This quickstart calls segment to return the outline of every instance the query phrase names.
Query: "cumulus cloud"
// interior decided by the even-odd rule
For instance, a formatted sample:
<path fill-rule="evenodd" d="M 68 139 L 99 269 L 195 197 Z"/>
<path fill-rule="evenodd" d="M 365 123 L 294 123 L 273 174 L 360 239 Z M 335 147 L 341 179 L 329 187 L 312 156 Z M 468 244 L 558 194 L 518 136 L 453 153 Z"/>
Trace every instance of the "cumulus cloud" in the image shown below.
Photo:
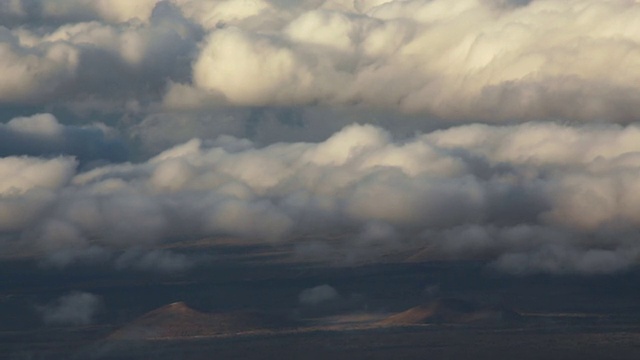
<path fill-rule="evenodd" d="M 8 75 L 0 88 L 0 102 L 12 104 L 33 104 L 62 106 L 75 111 L 99 111 L 109 113 L 119 113 L 135 111 L 138 105 L 159 97 L 167 80 L 185 80 L 189 71 L 188 54 L 194 50 L 200 35 L 196 28 L 184 19 L 179 11 L 166 4 L 153 0 L 144 2 L 108 2 L 80 1 L 59 2 L 17 1 L 12 9 L 0 9 L 4 16 L 13 16 L 21 11 L 11 12 L 20 7 L 25 9 L 27 17 L 33 15 L 29 11 L 33 10 L 46 19 L 60 17 L 70 17 L 56 26 L 41 26 L 37 23 L 27 22 L 13 28 L 2 28 L 0 47 L 2 54 L 0 68 Z M 97 13 L 85 18 L 86 9 Z M 136 17 L 141 16 L 147 21 L 142 21 Z"/>
<path fill-rule="evenodd" d="M 15 155 L 44 156 L 71 155 L 83 163 L 94 161 L 123 161 L 127 159 L 127 145 L 115 129 L 100 123 L 80 126 L 63 126 L 52 114 L 37 114 L 32 116 L 14 118 L 5 124 L 0 124 L 0 155 L 5 157 Z"/>
<path fill-rule="evenodd" d="M 288 1 L 264 0 L 66 1 L 16 0 L 0 3 L 0 71 L 6 75 L 0 87 L 0 173 L 0 248 L 44 253 L 50 263 L 61 267 L 79 261 L 111 261 L 116 268 L 168 271 L 187 270 L 194 260 L 162 246 L 182 238 L 225 237 L 289 246 L 300 259 L 348 264 L 385 259 L 475 258 L 509 272 L 613 272 L 634 266 L 639 258 L 633 230 L 640 224 L 637 179 L 640 129 L 633 123 L 638 112 L 638 2 L 619 0 L 462 0 Z"/>
<path fill-rule="evenodd" d="M 76 291 L 60 297 L 44 306 L 37 308 L 42 316 L 44 322 L 49 325 L 87 325 L 92 323 L 97 314 L 103 306 L 102 299 L 98 296 L 90 293 Z"/>
<path fill-rule="evenodd" d="M 193 61 L 193 84 L 171 86 L 164 102 L 169 108 L 201 102 L 203 106 L 210 106 L 212 100 L 236 105 L 349 104 L 393 108 L 405 112 L 421 112 L 458 120 L 471 118 L 488 120 L 515 119 L 527 120 L 561 117 L 584 120 L 610 119 L 616 121 L 631 121 L 637 109 L 635 105 L 638 95 L 635 84 L 637 74 L 629 73 L 637 57 L 638 41 L 630 14 L 640 9 L 635 3 L 624 1 L 597 2 L 542 0 L 534 1 L 458 1 L 453 5 L 444 0 L 356 2 L 342 6 L 311 6 L 280 23 L 282 27 L 273 28 L 271 4 L 254 7 L 253 17 L 261 18 L 265 26 L 239 24 L 213 31 L 203 40 L 200 52 Z M 609 59 L 624 59 L 614 68 L 610 67 Z"/>
<path fill-rule="evenodd" d="M 435 257 L 483 259 L 506 271 L 609 272 L 631 267 L 638 261 L 638 249 L 633 240 L 633 229 L 639 224 L 637 186 L 640 129 L 635 126 L 565 126 L 552 123 L 530 123 L 508 126 L 468 125 L 435 131 L 399 141 L 382 128 L 366 125 L 350 125 L 322 142 L 279 143 L 260 148 L 248 140 L 224 136 L 210 143 L 195 139 L 165 151 L 143 163 L 126 163 L 101 166 L 88 170 L 77 170 L 72 159 L 2 158 L 5 168 L 2 224 L 4 231 L 24 246 L 45 251 L 62 265 L 102 252 L 125 252 L 115 260 L 116 266 L 173 271 L 188 268 L 191 260 L 179 254 L 148 250 L 176 239 L 224 236 L 273 243 L 293 243 L 300 258 L 342 263 L 374 261 L 391 255 L 426 259 Z"/>
<path fill-rule="evenodd" d="M 1 67 L 7 75 L 0 90 L 0 101 L 7 103 L 32 103 L 121 113 L 140 111 L 155 113 L 158 108 L 187 110 L 218 108 L 222 106 L 305 106 L 318 104 L 392 109 L 407 113 L 421 113 L 458 121 L 479 120 L 487 121 L 552 119 L 632 121 L 637 109 L 638 41 L 634 15 L 640 10 L 638 3 L 626 1 L 541 0 L 531 1 L 471 0 L 451 2 L 446 0 L 322 1 L 227 0 L 214 2 L 201 0 L 90 1 L 80 0 L 53 2 L 38 0 L 14 0 L 0 6 L 0 18 L 9 26 L 0 35 Z"/>
<path fill-rule="evenodd" d="M 71 178 L 74 172 L 76 163 L 70 158 L 59 158 L 48 160 L 24 157 L 6 157 L 0 159 L 0 219 L 0 232 L 23 231 L 40 218 L 51 204 L 55 203 L 56 192 L 60 190 Z"/>
<path fill-rule="evenodd" d="M 70 0 L 51 2 L 40 0 L 13 0 L 0 5 L 0 17 L 8 24 L 17 25 L 25 22 L 30 24 L 35 23 L 59 23 L 98 20 L 113 22 L 120 22 L 134 19 L 147 20 L 153 8 L 160 1 L 156 0 L 144 0 L 133 2 L 118 0 L 100 0 L 96 1 L 78 0 Z"/>

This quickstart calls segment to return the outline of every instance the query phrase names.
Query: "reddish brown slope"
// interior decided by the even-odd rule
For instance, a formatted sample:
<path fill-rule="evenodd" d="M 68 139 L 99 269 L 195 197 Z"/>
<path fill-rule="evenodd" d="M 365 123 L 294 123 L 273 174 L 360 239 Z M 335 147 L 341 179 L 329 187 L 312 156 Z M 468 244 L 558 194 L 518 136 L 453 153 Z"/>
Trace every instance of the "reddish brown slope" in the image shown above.
<path fill-rule="evenodd" d="M 449 324 L 493 323 L 499 323 L 519 320 L 519 316 L 516 312 L 504 309 L 491 308 L 479 306 L 473 303 L 458 299 L 450 299 L 439 299 L 426 304 L 419 305 L 403 312 L 393 315 L 382 321 L 381 324 L 390 325 L 434 324 L 432 323 Z"/>
<path fill-rule="evenodd" d="M 182 338 L 240 333 L 261 330 L 268 330 L 291 326 L 290 322 L 276 316 L 270 316 L 256 311 L 239 311 L 227 313 L 219 313 L 215 314 L 203 313 L 190 308 L 184 302 L 176 302 L 154 310 L 146 314 L 114 332 L 109 338 L 114 339 L 157 339 Z"/>

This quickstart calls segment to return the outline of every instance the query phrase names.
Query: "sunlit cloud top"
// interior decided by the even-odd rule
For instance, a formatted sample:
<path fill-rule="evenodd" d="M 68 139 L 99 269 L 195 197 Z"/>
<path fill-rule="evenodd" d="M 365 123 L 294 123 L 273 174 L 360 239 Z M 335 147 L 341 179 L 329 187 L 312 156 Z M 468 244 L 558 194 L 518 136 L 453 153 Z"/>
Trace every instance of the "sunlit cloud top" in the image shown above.
<path fill-rule="evenodd" d="M 228 238 L 290 248 L 295 260 L 347 264 L 381 260 L 393 254 L 402 260 L 474 259 L 508 272 L 606 273 L 635 267 L 640 257 L 635 231 L 640 224 L 637 178 L 640 173 L 640 129 L 635 120 L 640 111 L 640 2 L 625 0 L 344 0 L 340 1 L 238 0 L 51 1 L 19 0 L 0 3 L 0 194 L 0 250 L 41 254 L 45 261 L 56 266 L 97 260 L 122 268 L 175 271 L 193 266 L 196 260 L 167 249 L 179 239 Z"/>

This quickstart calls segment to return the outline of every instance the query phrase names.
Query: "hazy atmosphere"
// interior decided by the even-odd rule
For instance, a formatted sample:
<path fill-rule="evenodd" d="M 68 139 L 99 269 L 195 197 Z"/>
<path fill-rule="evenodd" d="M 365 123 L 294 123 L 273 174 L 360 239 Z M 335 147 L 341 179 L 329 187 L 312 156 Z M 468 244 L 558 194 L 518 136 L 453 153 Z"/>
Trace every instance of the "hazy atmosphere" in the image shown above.
<path fill-rule="evenodd" d="M 108 272 L 177 276 L 211 266 L 222 256 L 216 245 L 243 247 L 242 254 L 286 251 L 286 263 L 342 268 L 401 262 L 473 262 L 482 271 L 494 271 L 505 276 L 613 276 L 636 270 L 640 257 L 640 122 L 640 1 L 630 0 L 10 0 L 0 1 L 0 255 L 2 262 L 28 258 L 27 274 L 93 267 Z M 36 300 L 29 306 L 45 326 L 90 325 L 115 306 L 98 291 L 74 285 Z M 291 301 L 302 313 L 319 304 L 334 310 L 364 306 L 363 295 L 335 284 L 311 282 L 292 292 Z M 255 255 L 251 265 L 272 264 L 271 257 Z M 183 245 L 207 240 L 204 252 Z"/>

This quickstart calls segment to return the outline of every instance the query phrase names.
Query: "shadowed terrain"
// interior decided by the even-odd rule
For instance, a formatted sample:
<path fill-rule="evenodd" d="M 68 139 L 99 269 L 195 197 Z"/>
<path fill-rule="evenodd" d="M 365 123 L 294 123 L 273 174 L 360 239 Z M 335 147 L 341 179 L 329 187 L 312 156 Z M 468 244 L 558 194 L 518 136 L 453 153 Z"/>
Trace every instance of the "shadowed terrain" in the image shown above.
<path fill-rule="evenodd" d="M 237 311 L 215 314 L 203 313 L 190 308 L 183 302 L 175 302 L 150 312 L 119 329 L 108 337 L 112 340 L 159 339 L 172 339 L 221 335 L 230 335 L 249 332 L 284 329 L 293 326 L 292 322 L 274 315 L 270 315 L 256 311 Z"/>
<path fill-rule="evenodd" d="M 412 308 L 400 313 L 391 316 L 381 322 L 381 324 L 390 325 L 433 324 L 484 324 L 507 325 L 511 322 L 522 320 L 521 316 L 515 311 L 493 307 L 484 307 L 464 300 L 452 298 L 442 298 Z"/>
<path fill-rule="evenodd" d="M 634 286 L 640 279 L 640 273 L 632 272 L 608 276 L 509 276 L 493 272 L 476 264 L 456 262 L 395 263 L 334 268 L 290 264 L 256 265 L 219 262 L 182 274 L 162 275 L 139 272 L 120 272 L 80 267 L 68 270 L 30 271 L 32 264 L 15 261 L 0 264 L 3 272 L 17 274 L 11 278 L 0 278 L 0 358 L 10 360 L 32 359 L 45 360 L 94 359 L 107 360 L 126 359 L 193 360 L 217 358 L 228 359 L 387 359 L 391 358 L 422 359 L 428 354 L 430 359 L 637 359 L 640 354 L 640 291 Z M 42 321 L 42 306 L 78 288 L 103 300 L 90 324 L 47 324 Z M 327 302 L 300 304 L 299 293 L 322 284 L 330 284 L 338 295 Z"/>

